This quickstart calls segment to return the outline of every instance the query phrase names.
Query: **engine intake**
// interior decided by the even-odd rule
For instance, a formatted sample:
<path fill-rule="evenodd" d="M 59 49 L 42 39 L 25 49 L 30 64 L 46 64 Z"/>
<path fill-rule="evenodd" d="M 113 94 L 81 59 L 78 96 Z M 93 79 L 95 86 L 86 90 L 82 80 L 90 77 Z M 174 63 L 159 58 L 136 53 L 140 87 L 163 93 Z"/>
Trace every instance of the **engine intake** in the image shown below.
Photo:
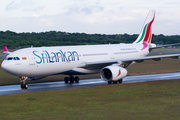
<path fill-rule="evenodd" d="M 101 71 L 100 74 L 102 79 L 106 81 L 112 81 L 110 80 L 115 81 L 116 81 L 121 79 L 126 76 L 127 76 L 127 72 L 128 73 L 126 69 L 118 66 L 106 66 L 108 67 L 104 67 Z"/>

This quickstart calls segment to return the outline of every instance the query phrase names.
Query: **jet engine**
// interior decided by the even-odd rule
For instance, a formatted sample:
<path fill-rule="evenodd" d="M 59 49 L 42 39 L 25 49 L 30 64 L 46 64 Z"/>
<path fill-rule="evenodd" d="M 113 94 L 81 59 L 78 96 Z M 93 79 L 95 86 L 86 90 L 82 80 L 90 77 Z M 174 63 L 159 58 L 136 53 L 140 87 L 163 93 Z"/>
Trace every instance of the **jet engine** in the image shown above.
<path fill-rule="evenodd" d="M 123 77 L 127 76 L 127 72 L 128 73 L 126 69 L 118 66 L 108 66 L 106 67 L 105 67 L 101 70 L 100 74 L 102 79 L 106 81 L 111 81 L 112 80 L 113 81 L 117 81 L 123 78 Z"/>

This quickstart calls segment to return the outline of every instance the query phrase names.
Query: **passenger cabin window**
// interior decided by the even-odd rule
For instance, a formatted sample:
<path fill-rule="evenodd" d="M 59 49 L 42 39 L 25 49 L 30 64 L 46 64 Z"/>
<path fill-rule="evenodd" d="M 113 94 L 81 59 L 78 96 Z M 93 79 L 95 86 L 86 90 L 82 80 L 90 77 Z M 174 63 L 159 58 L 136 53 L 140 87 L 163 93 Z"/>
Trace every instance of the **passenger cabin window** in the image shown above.
<path fill-rule="evenodd" d="M 18 57 L 8 57 L 4 60 L 20 60 L 20 58 Z"/>

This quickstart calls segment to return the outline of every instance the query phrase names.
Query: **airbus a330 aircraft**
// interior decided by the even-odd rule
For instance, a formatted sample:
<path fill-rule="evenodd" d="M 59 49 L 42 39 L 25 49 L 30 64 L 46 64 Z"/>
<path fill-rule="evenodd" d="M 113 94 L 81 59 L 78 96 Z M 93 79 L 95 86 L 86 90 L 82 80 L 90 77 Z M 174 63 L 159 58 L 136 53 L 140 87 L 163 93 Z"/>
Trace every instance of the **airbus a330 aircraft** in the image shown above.
<path fill-rule="evenodd" d="M 6 49 L 5 52 L 10 54 L 5 58 L 2 64 L 2 69 L 11 74 L 17 76 L 19 76 L 22 83 L 21 86 L 22 89 L 28 89 L 28 84 L 24 81 L 29 80 L 35 80 L 43 78 L 48 76 L 55 75 L 60 75 L 64 74 L 70 76 L 64 78 L 65 83 L 68 83 L 70 80 L 70 83 L 79 82 L 79 77 L 72 77 L 75 75 L 80 75 L 89 74 L 100 73 L 102 79 L 108 82 L 109 84 L 113 82 L 113 83 L 122 82 L 122 78 L 124 78 L 128 73 L 126 69 L 129 66 L 137 62 L 142 62 L 145 60 L 155 60 L 157 61 L 167 57 L 174 58 L 179 58 L 180 54 L 163 55 L 155 56 L 147 56 L 152 49 L 159 48 L 154 44 L 151 43 L 152 33 L 152 24 L 155 18 L 155 10 L 150 10 L 142 30 L 140 34 L 136 40 L 131 44 L 119 44 L 97 45 L 70 46 L 46 47 L 36 47 L 21 49 L 11 53 Z M 176 44 L 170 44 L 173 45 L 178 45 Z M 169 46 L 168 44 L 164 46 Z M 159 47 L 164 47 L 163 45 Z"/>

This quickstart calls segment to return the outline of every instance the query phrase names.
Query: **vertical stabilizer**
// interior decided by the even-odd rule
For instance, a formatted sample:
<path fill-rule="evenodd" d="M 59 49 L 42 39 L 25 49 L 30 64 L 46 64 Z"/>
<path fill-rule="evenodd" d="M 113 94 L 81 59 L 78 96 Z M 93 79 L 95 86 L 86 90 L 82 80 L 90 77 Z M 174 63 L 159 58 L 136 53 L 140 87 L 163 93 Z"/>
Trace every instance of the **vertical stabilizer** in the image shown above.
<path fill-rule="evenodd" d="M 4 50 L 3 53 L 7 54 L 11 54 L 10 53 L 8 50 L 7 46 L 4 46 Z"/>
<path fill-rule="evenodd" d="M 133 44 L 141 43 L 144 44 L 150 44 L 151 43 L 152 33 L 152 24 L 155 18 L 155 12 L 157 11 L 153 10 L 150 10 L 145 22 L 143 27 L 138 37 L 134 43 Z"/>

